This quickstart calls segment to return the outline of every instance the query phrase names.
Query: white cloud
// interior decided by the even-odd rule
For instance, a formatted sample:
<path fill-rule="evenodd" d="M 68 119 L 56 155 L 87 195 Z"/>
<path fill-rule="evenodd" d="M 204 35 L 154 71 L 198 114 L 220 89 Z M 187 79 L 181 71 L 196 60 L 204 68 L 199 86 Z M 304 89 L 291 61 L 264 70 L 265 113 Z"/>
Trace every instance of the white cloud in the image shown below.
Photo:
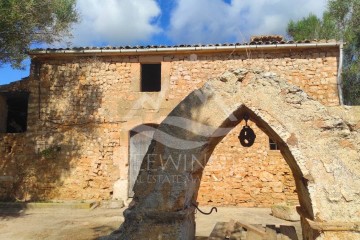
<path fill-rule="evenodd" d="M 326 6 L 326 0 L 231 0 L 229 4 L 222 0 L 178 0 L 176 6 L 171 15 L 169 30 L 168 35 L 174 42 L 181 43 L 211 43 L 235 41 L 241 41 L 239 42 L 249 41 L 249 36 L 254 35 L 279 34 L 284 35 L 287 24 L 290 19 L 296 20 L 306 16 L 311 12 L 319 16 L 321 16 Z"/>
<path fill-rule="evenodd" d="M 99 45 L 104 44 L 117 46 L 127 44 L 135 44 L 150 39 L 153 35 L 162 31 L 160 27 L 154 22 L 161 12 L 156 0 L 77 0 L 77 7 L 80 13 L 81 22 L 74 26 L 72 43 L 79 46 L 90 45 Z"/>

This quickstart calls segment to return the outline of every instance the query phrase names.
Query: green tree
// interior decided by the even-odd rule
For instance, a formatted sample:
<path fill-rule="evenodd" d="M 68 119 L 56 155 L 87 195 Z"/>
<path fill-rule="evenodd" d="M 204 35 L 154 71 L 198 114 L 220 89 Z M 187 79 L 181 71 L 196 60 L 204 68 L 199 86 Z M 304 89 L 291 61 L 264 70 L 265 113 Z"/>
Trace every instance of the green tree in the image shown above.
<path fill-rule="evenodd" d="M 288 23 L 287 31 L 288 35 L 292 36 L 294 40 L 315 39 L 319 38 L 321 26 L 322 24 L 321 20 L 315 15 L 311 13 L 306 17 L 305 17 L 299 21 L 296 22 L 292 20 Z"/>
<path fill-rule="evenodd" d="M 298 21 L 291 20 L 288 24 L 287 29 L 287 34 L 295 40 L 314 39 L 336 39 L 345 42 L 344 53 L 343 71 L 342 75 L 343 83 L 343 91 L 344 103 L 350 105 L 360 105 L 360 0 L 328 0 L 327 10 L 323 14 L 321 19 L 312 14 Z"/>
<path fill-rule="evenodd" d="M 13 68 L 22 68 L 22 62 L 27 56 L 27 52 L 32 44 L 39 43 L 43 43 L 50 44 L 61 40 L 70 35 L 71 25 L 78 21 L 78 13 L 76 10 L 76 0 L 0 0 L 0 66 L 4 64 L 11 64 Z"/>
<path fill-rule="evenodd" d="M 318 18 L 317 16 L 311 13 L 306 17 L 302 18 L 301 20 L 297 21 L 290 20 L 287 27 L 287 34 L 295 40 L 302 40 L 307 39 L 311 40 L 316 39 L 328 39 L 332 38 L 336 39 L 340 37 L 340 35 L 336 29 L 337 26 L 335 21 L 329 12 L 324 12 L 322 19 Z"/>

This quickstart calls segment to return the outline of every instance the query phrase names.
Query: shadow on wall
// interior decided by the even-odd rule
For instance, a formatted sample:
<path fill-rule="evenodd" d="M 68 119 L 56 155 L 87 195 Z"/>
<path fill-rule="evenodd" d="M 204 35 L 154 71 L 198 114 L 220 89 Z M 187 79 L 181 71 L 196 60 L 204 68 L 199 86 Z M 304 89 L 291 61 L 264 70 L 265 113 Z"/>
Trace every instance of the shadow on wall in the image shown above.
<path fill-rule="evenodd" d="M 88 139 L 97 139 L 98 135 L 96 128 L 102 119 L 99 119 L 98 111 L 101 106 L 101 100 L 103 92 L 99 85 L 90 81 L 89 69 L 94 64 L 98 64 L 92 58 L 83 62 L 71 63 L 73 62 L 46 64 L 34 63 L 41 65 L 40 77 L 33 76 L 29 79 L 31 83 L 28 113 L 27 131 L 23 133 L 0 133 L 0 200 L 12 201 L 16 200 L 27 201 L 37 201 L 58 198 L 59 189 L 65 186 L 75 185 L 74 193 L 69 192 L 69 196 L 76 193 L 77 189 L 88 187 L 88 182 L 84 183 L 80 180 L 66 183 L 67 176 L 77 173 L 72 168 L 77 164 L 81 164 L 81 158 L 86 158 L 85 144 Z M 13 90 L 7 85 L 0 90 L 6 89 Z"/>

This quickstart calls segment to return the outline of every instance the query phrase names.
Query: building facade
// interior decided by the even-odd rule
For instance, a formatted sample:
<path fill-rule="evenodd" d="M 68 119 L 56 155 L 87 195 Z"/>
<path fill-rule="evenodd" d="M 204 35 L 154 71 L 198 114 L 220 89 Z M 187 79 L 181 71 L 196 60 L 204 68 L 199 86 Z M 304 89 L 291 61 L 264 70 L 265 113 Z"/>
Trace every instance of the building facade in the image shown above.
<path fill-rule="evenodd" d="M 32 60 L 30 76 L 23 80 L 0 87 L 0 198 L 5 199 L 36 200 L 102 200 L 115 198 L 125 200 L 133 195 L 132 188 L 142 161 L 158 124 L 190 93 L 203 85 L 208 79 L 219 76 L 229 69 L 243 68 L 271 72 L 304 90 L 311 97 L 329 107 L 338 106 L 340 102 L 339 91 L 339 72 L 340 44 L 336 42 L 279 42 L 254 42 L 246 44 L 184 46 L 163 47 L 159 46 L 110 48 L 48 49 L 33 50 L 30 54 Z M 258 128 L 250 119 L 249 124 L 256 133 L 254 146 L 244 147 L 239 143 L 238 136 L 245 123 L 241 123 L 230 131 L 214 150 L 202 176 L 198 198 L 199 204 L 219 206 L 230 205 L 256 207 L 267 207 L 273 204 L 286 201 L 297 201 L 296 187 L 289 167 L 277 147 L 276 143 Z M 171 159 L 173 165 L 182 159 Z M 196 101 L 192 110 L 196 115 Z M 258 96 L 247 96 L 251 99 Z"/>

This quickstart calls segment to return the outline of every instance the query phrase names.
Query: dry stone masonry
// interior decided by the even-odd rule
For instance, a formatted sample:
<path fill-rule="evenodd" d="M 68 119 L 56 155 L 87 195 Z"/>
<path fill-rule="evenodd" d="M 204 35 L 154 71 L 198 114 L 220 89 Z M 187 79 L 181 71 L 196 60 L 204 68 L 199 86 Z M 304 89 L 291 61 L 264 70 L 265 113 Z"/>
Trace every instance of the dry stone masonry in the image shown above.
<path fill-rule="evenodd" d="M 32 60 L 30 76 L 23 80 L 0 87 L 0 196 L 2 200 L 12 199 L 25 200 L 102 200 L 117 199 L 126 200 L 129 196 L 129 173 L 136 165 L 140 165 L 147 148 L 139 155 L 137 164 L 133 162 L 131 139 L 133 130 L 145 125 L 155 128 L 182 106 L 193 116 L 208 116 L 207 120 L 199 123 L 210 126 L 213 118 L 224 119 L 224 127 L 231 112 L 224 113 L 215 107 L 207 113 L 203 112 L 203 91 L 218 78 L 220 84 L 215 95 L 218 106 L 233 111 L 244 104 L 252 116 L 250 124 L 257 136 L 255 143 L 251 148 L 242 148 L 237 137 L 244 123 L 240 122 L 223 129 L 207 154 L 208 162 L 199 162 L 202 158 L 197 155 L 191 156 L 198 169 L 193 177 L 200 180 L 194 188 L 194 196 L 185 195 L 187 205 L 190 198 L 202 205 L 220 206 L 229 205 L 235 206 L 266 207 L 283 202 L 300 202 L 311 220 L 336 221 L 344 219 L 332 219 L 336 212 L 342 213 L 341 203 L 332 209 L 334 214 L 326 215 L 321 206 L 326 205 L 328 201 L 338 202 L 347 201 L 351 204 L 358 200 L 356 185 L 347 185 L 343 182 L 335 180 L 346 166 L 341 159 L 352 152 L 354 138 L 348 137 L 357 133 L 360 125 L 359 109 L 339 106 L 338 80 L 339 44 L 334 42 L 319 44 L 303 44 L 269 45 L 221 48 L 172 48 L 129 51 L 107 49 L 103 51 L 53 50 L 48 51 L 36 50 L 31 53 Z M 336 143 L 327 154 L 332 153 L 334 157 L 323 163 L 316 157 L 307 158 L 297 148 L 288 156 L 284 150 L 270 150 L 270 138 L 277 149 L 304 144 L 303 137 L 307 132 L 291 135 L 299 129 L 295 124 L 291 125 L 283 137 L 280 133 L 287 125 L 277 119 L 287 116 L 295 123 L 300 119 L 303 127 L 321 129 L 321 135 L 313 135 L 311 151 L 319 144 L 328 144 L 321 136 L 331 135 L 335 129 L 341 142 L 340 149 Z M 16 133 L 9 133 L 8 128 L 12 101 L 25 103 L 26 128 Z M 160 91 L 144 91 L 142 82 L 143 64 L 160 65 Z M 312 187 L 314 176 L 307 170 L 321 168 L 323 164 L 326 169 L 324 177 L 333 174 L 329 179 L 337 183 L 323 191 Z M 235 72 L 223 72 L 233 69 L 247 69 L 240 81 L 230 82 Z M 175 136 L 184 126 L 183 120 L 171 119 L 170 126 L 178 124 L 177 128 L 170 128 Z M 245 88 L 242 99 L 230 101 L 228 96 L 237 95 L 237 83 Z M 192 207 L 179 213 L 178 219 L 187 218 L 192 219 Z M 306 171 L 294 170 L 293 158 L 306 165 Z M 285 106 L 273 103 L 277 96 L 271 90 L 279 87 L 283 90 L 276 92 Z M 180 169 L 186 155 L 171 160 Z M 201 142 L 208 141 L 208 130 L 203 131 L 200 126 Z M 309 114 L 295 115 L 302 109 L 307 107 L 311 101 Z M 184 199 L 179 198 L 175 208 L 184 209 Z M 146 136 L 139 139 L 139 145 L 149 143 L 150 139 Z M 175 190 L 169 183 L 166 187 L 170 198 Z M 272 113 L 262 123 L 262 110 Z M 193 227 L 191 221 L 184 224 L 186 231 Z M 155 182 L 144 175 L 141 182 Z M 185 99 L 191 99 L 191 103 L 177 105 Z M 319 112 L 328 112 L 331 117 L 325 118 Z M 358 209 L 346 212 L 359 216 Z M 170 138 L 166 142 L 176 144 L 176 139 Z M 145 162 L 150 166 L 153 159 L 148 157 Z M 197 98 L 187 97 L 190 93 L 197 94 Z M 353 172 L 346 172 L 346 177 L 352 177 Z M 156 217 L 158 209 L 151 205 L 154 211 Z M 318 211 L 326 216 L 315 216 Z M 267 104 L 258 109 L 260 102 Z M 161 204 L 156 200 L 151 204 Z M 195 125 L 187 122 L 185 126 Z M 193 142 L 187 144 L 193 148 Z M 318 198 L 314 194 L 324 195 Z M 244 110 L 239 110 L 240 117 Z M 214 124 L 216 129 L 221 125 Z M 310 186 L 305 189 L 305 183 Z M 296 115 L 297 119 L 290 118 Z"/>
<path fill-rule="evenodd" d="M 209 160 L 204 170 L 198 196 L 198 201 L 200 205 L 223 206 L 230 205 L 228 206 L 265 207 L 269 207 L 275 203 L 286 202 L 297 202 L 297 195 L 293 177 L 290 169 L 283 158 L 279 150 L 270 150 L 269 143 L 269 137 L 253 123 L 250 125 L 256 134 L 255 144 L 249 148 L 244 148 L 240 146 L 238 136 L 244 124 L 240 124 L 229 132 L 216 147 Z"/>
<path fill-rule="evenodd" d="M 136 54 L 120 56 L 77 56 L 73 54 L 61 54 L 57 55 L 34 53 L 30 78 L 0 88 L 3 93 L 22 91 L 31 92 L 28 101 L 27 132 L 1 135 L 2 176 L 13 179 L 14 188 L 2 187 L 2 198 L 15 197 L 19 199 L 93 199 L 126 198 L 127 190 L 114 189 L 114 185 L 127 187 L 129 167 L 129 131 L 142 124 L 159 124 L 181 100 L 193 90 L 202 86 L 207 79 L 220 75 L 224 70 L 242 67 L 275 72 L 280 76 L 305 90 L 313 97 L 328 106 L 337 106 L 339 101 L 337 90 L 337 72 L 338 48 L 336 44 L 330 47 L 301 49 L 295 46 L 277 50 L 221 51 L 155 55 Z M 237 128 L 216 149 L 204 175 L 199 200 L 202 204 L 222 205 L 267 206 L 280 201 L 293 200 L 296 196 L 289 169 L 276 151 L 270 151 L 267 136 L 259 133 L 255 146 L 249 151 L 241 147 L 236 138 Z M 141 66 L 144 63 L 161 63 L 161 92 L 140 92 Z M 252 186 L 231 185 L 240 178 L 247 178 L 252 181 Z M 220 177 L 213 166 L 219 165 L 220 159 L 227 159 L 221 163 L 224 168 Z M 258 168 L 251 168 L 253 172 L 245 173 L 253 161 L 258 161 Z M 26 171 L 18 177 L 17 164 L 26 167 Z M 214 194 L 213 188 L 219 188 L 219 184 L 225 184 Z M 230 161 L 236 160 L 241 162 L 229 165 Z M 45 156 L 41 153 L 52 153 Z M 275 168 L 266 166 L 272 164 Z"/>

